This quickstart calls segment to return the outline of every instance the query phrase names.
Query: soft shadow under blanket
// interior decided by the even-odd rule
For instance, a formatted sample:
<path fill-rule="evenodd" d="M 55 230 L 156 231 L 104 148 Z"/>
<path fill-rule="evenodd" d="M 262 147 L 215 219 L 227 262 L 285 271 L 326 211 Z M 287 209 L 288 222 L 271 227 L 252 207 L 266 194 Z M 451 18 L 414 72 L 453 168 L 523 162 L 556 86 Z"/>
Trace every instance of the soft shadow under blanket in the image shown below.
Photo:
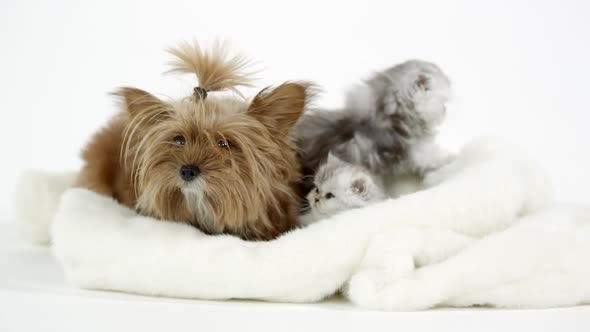
<path fill-rule="evenodd" d="M 294 302 L 316 302 L 340 289 L 354 303 L 362 307 L 385 310 L 414 310 L 442 306 L 488 305 L 502 307 L 537 308 L 575 305 L 590 302 L 590 211 L 581 208 L 558 206 L 553 203 L 549 181 L 537 166 L 506 145 L 480 140 L 466 146 L 449 165 L 428 175 L 425 181 L 428 189 L 360 209 L 347 211 L 307 227 L 290 232 L 271 242 L 247 242 L 231 236 L 209 236 L 187 225 L 160 221 L 139 215 L 111 199 L 83 189 L 68 189 L 73 175 L 29 172 L 22 177 L 17 194 L 17 210 L 20 227 L 25 236 L 37 243 L 49 243 L 71 284 L 82 288 L 112 290 L 152 295 L 206 299 L 225 299 L 236 298 Z"/>

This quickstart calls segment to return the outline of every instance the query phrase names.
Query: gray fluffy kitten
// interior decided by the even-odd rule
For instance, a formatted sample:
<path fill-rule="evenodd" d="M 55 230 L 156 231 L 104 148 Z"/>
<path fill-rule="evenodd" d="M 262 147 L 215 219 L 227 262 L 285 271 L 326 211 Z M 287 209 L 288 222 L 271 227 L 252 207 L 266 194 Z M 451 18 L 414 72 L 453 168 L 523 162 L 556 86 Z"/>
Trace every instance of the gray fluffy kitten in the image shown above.
<path fill-rule="evenodd" d="M 348 209 L 361 207 L 386 199 L 387 195 L 378 178 L 374 177 L 372 173 L 363 167 L 343 161 L 330 153 L 327 158 L 326 162 L 321 165 L 318 170 L 315 177 L 315 189 L 309 192 L 307 198 L 310 208 L 309 212 L 300 217 L 300 224 L 306 225 Z"/>
<path fill-rule="evenodd" d="M 345 108 L 340 110 L 313 110 L 304 116 L 294 130 L 294 136 L 299 147 L 304 175 L 309 177 L 314 175 L 322 161 L 326 160 L 329 151 L 340 159 L 354 164 L 361 165 L 376 175 L 383 178 L 402 176 L 410 174 L 422 175 L 429 170 L 438 168 L 449 160 L 449 155 L 440 149 L 434 142 L 437 127 L 445 117 L 445 106 L 450 94 L 450 81 L 437 65 L 419 60 L 411 60 L 377 73 L 349 93 Z M 308 181 L 302 192 L 307 193 L 313 186 Z"/>

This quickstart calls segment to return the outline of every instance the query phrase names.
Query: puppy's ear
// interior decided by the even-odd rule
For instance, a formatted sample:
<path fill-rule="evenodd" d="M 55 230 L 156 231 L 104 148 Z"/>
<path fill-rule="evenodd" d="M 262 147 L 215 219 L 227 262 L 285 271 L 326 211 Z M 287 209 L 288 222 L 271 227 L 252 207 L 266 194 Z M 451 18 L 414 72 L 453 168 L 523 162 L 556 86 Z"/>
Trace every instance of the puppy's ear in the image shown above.
<path fill-rule="evenodd" d="M 309 92 L 307 84 L 297 83 L 285 83 L 275 88 L 265 88 L 254 98 L 249 108 L 249 114 L 250 114 L 270 129 L 284 135 L 288 135 L 290 131 L 302 114 L 305 108 Z"/>
<path fill-rule="evenodd" d="M 147 92 L 139 89 L 128 87 L 123 87 L 114 93 L 114 95 L 121 97 L 123 100 L 126 111 L 133 117 L 142 116 L 149 116 L 154 120 L 157 118 L 168 115 L 168 108 L 166 104 L 158 98 Z"/>

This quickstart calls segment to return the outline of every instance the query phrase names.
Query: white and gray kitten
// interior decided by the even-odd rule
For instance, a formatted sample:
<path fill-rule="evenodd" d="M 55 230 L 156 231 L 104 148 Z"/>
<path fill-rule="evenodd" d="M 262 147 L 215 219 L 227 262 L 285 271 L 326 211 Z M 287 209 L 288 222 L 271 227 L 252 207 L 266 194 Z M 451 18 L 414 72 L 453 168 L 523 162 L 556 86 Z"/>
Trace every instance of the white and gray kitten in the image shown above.
<path fill-rule="evenodd" d="M 330 151 L 343 160 L 365 167 L 383 180 L 410 174 L 421 175 L 448 162 L 450 156 L 435 143 L 437 128 L 444 119 L 446 111 L 445 105 L 450 95 L 450 81 L 436 64 L 418 60 L 412 60 L 397 65 L 378 73 L 348 93 L 346 108 L 338 110 L 313 110 L 305 115 L 295 128 L 294 135 L 299 148 L 304 175 L 313 176 Z M 305 183 L 304 193 L 311 189 L 310 183 Z"/>
<path fill-rule="evenodd" d="M 361 207 L 383 200 L 387 197 L 385 192 L 378 178 L 375 178 L 370 171 L 361 166 L 349 163 L 341 160 L 329 152 L 327 159 L 319 168 L 314 180 L 316 188 L 308 193 L 307 198 L 310 208 L 309 212 L 300 217 L 300 224 L 307 225 L 345 210 Z"/>

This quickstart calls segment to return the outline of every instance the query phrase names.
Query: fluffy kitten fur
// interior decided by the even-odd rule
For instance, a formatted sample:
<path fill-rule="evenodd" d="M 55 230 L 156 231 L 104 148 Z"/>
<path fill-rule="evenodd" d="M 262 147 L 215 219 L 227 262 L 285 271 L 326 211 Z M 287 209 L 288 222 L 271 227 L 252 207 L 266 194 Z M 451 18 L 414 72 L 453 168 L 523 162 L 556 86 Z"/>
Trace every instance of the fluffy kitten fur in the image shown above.
<path fill-rule="evenodd" d="M 147 216 L 194 225 L 210 234 L 228 233 L 252 240 L 269 240 L 296 226 L 299 207 L 297 188 L 301 181 L 300 166 L 289 138 L 290 131 L 304 110 L 307 98 L 306 85 L 298 83 L 285 83 L 275 88 L 265 88 L 249 103 L 238 97 L 230 95 L 214 95 L 214 91 L 231 90 L 239 94 L 238 87 L 251 85 L 245 70 L 248 61 L 240 56 L 229 56 L 224 47 L 217 42 L 210 51 L 203 51 L 196 42 L 194 44 L 184 43 L 169 51 L 175 58 L 171 71 L 196 75 L 201 92 L 178 100 L 164 101 L 147 92 L 134 88 L 122 88 L 115 94 L 122 99 L 124 110 L 113 118 L 107 126 L 96 134 L 82 153 L 85 164 L 78 177 L 76 185 L 107 195 Z"/>
<path fill-rule="evenodd" d="M 295 133 L 300 150 L 300 156 L 305 176 L 313 175 L 330 151 L 343 160 L 365 167 L 375 174 L 383 178 L 413 174 L 421 175 L 429 170 L 437 168 L 448 161 L 448 155 L 438 147 L 434 141 L 437 126 L 443 121 L 445 114 L 445 104 L 450 94 L 450 81 L 437 65 L 419 60 L 412 60 L 397 65 L 378 73 L 351 91 L 348 96 L 345 108 L 340 110 L 315 110 L 305 115 L 296 128 Z M 305 192 L 312 187 L 308 181 Z"/>
<path fill-rule="evenodd" d="M 377 202 L 386 198 L 386 194 L 378 178 L 375 178 L 368 170 L 363 167 L 340 160 L 339 158 L 330 153 L 327 158 L 327 161 L 320 166 L 315 176 L 315 189 L 309 192 L 307 199 L 309 203 L 310 211 L 301 216 L 301 224 L 306 225 L 348 209 L 362 207 L 372 203 Z"/>

